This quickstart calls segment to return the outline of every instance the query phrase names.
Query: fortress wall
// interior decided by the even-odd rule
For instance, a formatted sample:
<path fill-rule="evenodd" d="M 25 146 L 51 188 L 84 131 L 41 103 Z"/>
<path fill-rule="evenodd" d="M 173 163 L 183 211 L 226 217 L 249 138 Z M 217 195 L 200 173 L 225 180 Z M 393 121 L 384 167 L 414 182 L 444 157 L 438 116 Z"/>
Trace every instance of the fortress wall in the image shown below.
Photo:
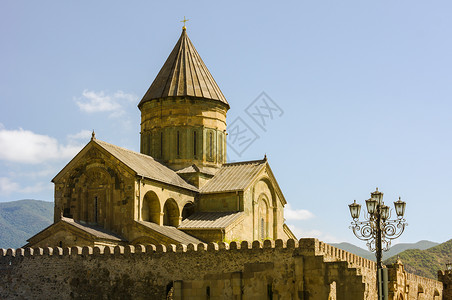
<path fill-rule="evenodd" d="M 211 299 L 255 299 L 282 299 L 325 299 L 329 297 L 340 300 L 369 299 L 376 299 L 375 278 L 369 274 L 374 273 L 374 269 L 365 267 L 368 263 L 346 252 L 337 251 L 314 239 L 302 239 L 298 241 L 292 240 L 260 241 L 236 243 L 214 243 L 194 245 L 149 245 L 105 247 L 35 248 L 0 250 L 0 299 L 46 298 L 51 299 L 93 299 L 97 298 L 120 299 L 163 299 L 171 288 L 174 299 L 207 299 L 208 294 Z"/>
<path fill-rule="evenodd" d="M 432 299 L 436 300 L 445 299 L 449 299 L 451 298 L 442 297 L 443 287 L 443 283 L 439 281 L 428 278 L 423 277 L 409 273 L 406 273 L 406 283 L 408 295 L 408 299 Z"/>
<path fill-rule="evenodd" d="M 318 255 L 323 255 L 327 261 L 346 261 L 352 266 L 361 267 L 376 272 L 376 262 L 369 260 L 354 254 L 319 241 L 316 247 Z"/>

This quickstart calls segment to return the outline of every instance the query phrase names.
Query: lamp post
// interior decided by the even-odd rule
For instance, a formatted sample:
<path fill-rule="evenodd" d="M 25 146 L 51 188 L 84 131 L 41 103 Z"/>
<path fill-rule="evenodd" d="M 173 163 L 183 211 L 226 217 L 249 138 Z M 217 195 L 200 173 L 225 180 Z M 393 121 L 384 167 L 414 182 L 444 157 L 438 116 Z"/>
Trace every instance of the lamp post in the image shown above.
<path fill-rule="evenodd" d="M 403 232 L 407 224 L 404 215 L 406 203 L 400 199 L 394 202 L 395 211 L 397 216 L 395 220 L 390 220 L 391 214 L 390 207 L 385 205 L 383 201 L 383 193 L 377 190 L 371 193 L 371 198 L 366 201 L 367 215 L 366 213 L 364 222 L 359 220 L 361 209 L 361 205 L 355 202 L 349 205 L 351 216 L 353 220 L 350 227 L 357 238 L 361 240 L 365 241 L 370 251 L 376 253 L 378 288 L 379 299 L 387 299 L 387 274 L 387 270 L 383 269 L 382 260 L 382 251 L 388 251 L 391 244 L 391 240 L 399 237 Z"/>

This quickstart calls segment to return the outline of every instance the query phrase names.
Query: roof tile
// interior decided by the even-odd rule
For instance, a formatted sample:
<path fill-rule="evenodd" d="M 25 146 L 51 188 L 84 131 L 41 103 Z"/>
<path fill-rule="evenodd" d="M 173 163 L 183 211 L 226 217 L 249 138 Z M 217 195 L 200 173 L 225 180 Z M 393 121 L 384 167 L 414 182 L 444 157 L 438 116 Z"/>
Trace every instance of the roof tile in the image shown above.
<path fill-rule="evenodd" d="M 207 182 L 200 190 L 201 193 L 213 193 L 224 192 L 237 191 L 245 189 L 266 164 L 267 160 L 265 159 L 263 160 L 251 161 L 245 162 L 224 164 L 216 173 L 214 177 Z"/>
<path fill-rule="evenodd" d="M 132 151 L 106 142 L 95 139 L 93 139 L 94 142 L 110 153 L 134 171 L 139 176 L 143 176 L 147 178 L 194 191 L 198 190 L 196 187 L 189 184 L 185 181 L 174 171 L 154 159 L 150 156 Z"/>
<path fill-rule="evenodd" d="M 178 41 L 161 69 L 148 90 L 140 102 L 139 107 L 145 102 L 154 99 L 181 96 L 179 97 L 189 96 L 214 100 L 217 100 L 225 104 L 229 107 L 228 103 L 217 84 L 190 40 L 184 28 Z"/>
<path fill-rule="evenodd" d="M 170 226 L 161 226 L 157 224 L 145 221 L 138 221 L 136 222 L 148 228 L 172 239 L 182 244 L 198 244 L 203 242 L 200 240 L 182 231 L 177 228 Z"/>
<path fill-rule="evenodd" d="M 227 227 L 243 216 L 244 212 L 197 212 L 186 218 L 178 227 L 178 229 L 223 229 Z"/>

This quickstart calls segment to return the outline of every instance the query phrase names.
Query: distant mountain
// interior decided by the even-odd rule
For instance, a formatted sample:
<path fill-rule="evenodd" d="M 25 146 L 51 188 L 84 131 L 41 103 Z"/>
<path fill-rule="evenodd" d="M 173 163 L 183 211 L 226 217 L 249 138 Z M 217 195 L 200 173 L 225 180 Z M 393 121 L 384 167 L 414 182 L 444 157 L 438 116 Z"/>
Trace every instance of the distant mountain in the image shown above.
<path fill-rule="evenodd" d="M 411 249 L 406 250 L 398 254 L 404 266 L 406 271 L 418 275 L 434 279 L 437 279 L 437 270 L 445 270 L 445 264 L 452 259 L 452 238 L 451 240 L 425 250 Z M 396 255 L 384 261 L 384 264 L 389 264 L 394 263 L 397 259 L 397 255 Z"/>
<path fill-rule="evenodd" d="M 425 240 L 414 243 L 403 243 L 397 244 L 391 247 L 388 252 L 383 252 L 383 260 L 391 257 L 399 253 L 409 249 L 416 249 L 423 250 L 431 248 L 431 247 L 439 245 L 439 243 L 437 243 Z M 331 244 L 333 246 L 355 254 L 370 260 L 376 261 L 375 253 L 371 253 L 370 251 L 366 250 L 349 243 L 345 243 Z"/>
<path fill-rule="evenodd" d="M 335 247 L 352 253 L 367 259 L 375 261 L 376 260 L 375 255 L 375 254 L 369 251 L 354 245 L 346 242 L 342 242 L 344 243 L 333 243 L 329 244 Z"/>
<path fill-rule="evenodd" d="M 422 240 L 418 242 L 413 244 L 411 243 L 403 243 L 397 244 L 393 246 L 386 252 L 384 252 L 383 259 L 389 258 L 398 254 L 399 253 L 409 249 L 414 249 L 425 250 L 441 244 L 438 243 L 425 240 Z"/>
<path fill-rule="evenodd" d="M 26 240 L 48 226 L 53 223 L 53 213 L 54 203 L 45 201 L 35 200 L 18 200 L 20 201 L 4 202 L 0 202 L 0 248 L 17 248 L 21 247 L 27 243 Z"/>

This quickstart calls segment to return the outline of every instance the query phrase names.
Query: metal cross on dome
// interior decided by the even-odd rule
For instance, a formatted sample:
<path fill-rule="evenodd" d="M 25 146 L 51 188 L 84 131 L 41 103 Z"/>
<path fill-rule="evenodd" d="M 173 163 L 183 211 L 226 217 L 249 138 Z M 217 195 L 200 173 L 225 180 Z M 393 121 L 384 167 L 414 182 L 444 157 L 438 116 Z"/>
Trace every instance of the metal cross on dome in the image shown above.
<path fill-rule="evenodd" d="M 183 29 L 186 29 L 186 25 L 185 27 L 186 24 L 184 24 L 188 21 L 190 20 L 188 19 L 186 19 L 184 15 L 184 19 L 185 20 L 179 21 L 184 23 Z"/>

